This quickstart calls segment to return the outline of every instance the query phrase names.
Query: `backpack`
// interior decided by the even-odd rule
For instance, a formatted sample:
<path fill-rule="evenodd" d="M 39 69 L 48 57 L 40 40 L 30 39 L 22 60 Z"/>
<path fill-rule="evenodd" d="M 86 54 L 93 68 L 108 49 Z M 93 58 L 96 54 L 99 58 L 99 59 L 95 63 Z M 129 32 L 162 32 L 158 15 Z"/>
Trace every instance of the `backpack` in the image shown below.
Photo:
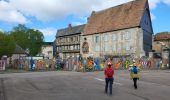
<path fill-rule="evenodd" d="M 135 66 L 132 71 L 133 71 L 134 74 L 137 74 L 138 72 L 138 70 Z"/>
<path fill-rule="evenodd" d="M 108 77 L 112 77 L 113 75 L 113 69 L 111 68 L 107 68 L 106 73 L 106 74 Z"/>

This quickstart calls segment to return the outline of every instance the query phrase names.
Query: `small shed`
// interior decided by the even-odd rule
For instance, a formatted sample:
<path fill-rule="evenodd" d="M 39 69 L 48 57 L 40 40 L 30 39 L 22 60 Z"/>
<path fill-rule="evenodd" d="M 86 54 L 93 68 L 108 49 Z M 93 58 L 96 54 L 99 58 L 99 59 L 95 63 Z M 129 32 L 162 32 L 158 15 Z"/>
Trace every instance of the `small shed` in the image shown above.
<path fill-rule="evenodd" d="M 12 55 L 12 60 L 19 59 L 22 57 L 28 56 L 27 55 L 27 54 L 25 50 L 23 49 L 18 45 L 17 44 L 13 54 Z"/>

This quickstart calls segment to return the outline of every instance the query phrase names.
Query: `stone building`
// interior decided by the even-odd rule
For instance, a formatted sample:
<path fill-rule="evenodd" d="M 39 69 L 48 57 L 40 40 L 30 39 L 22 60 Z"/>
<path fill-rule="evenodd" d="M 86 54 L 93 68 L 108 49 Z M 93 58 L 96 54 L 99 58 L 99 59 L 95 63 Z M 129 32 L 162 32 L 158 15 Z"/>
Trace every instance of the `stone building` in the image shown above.
<path fill-rule="evenodd" d="M 61 29 L 57 31 L 56 38 L 56 51 L 58 55 L 58 57 L 62 58 L 63 59 L 70 57 L 76 57 L 80 55 L 80 36 L 83 30 L 85 25 L 73 26 L 70 24 L 69 24 L 68 28 Z"/>
<path fill-rule="evenodd" d="M 41 53 L 40 53 L 44 58 L 45 59 L 53 59 L 53 42 L 44 42 L 41 48 Z"/>
<path fill-rule="evenodd" d="M 162 33 L 158 33 L 155 35 L 154 36 L 153 48 L 154 52 L 155 55 L 159 55 L 163 58 L 168 58 L 168 49 L 170 49 L 170 33 L 168 32 L 160 32 Z"/>
<path fill-rule="evenodd" d="M 154 36 L 153 49 L 155 52 L 162 52 L 164 49 L 169 48 L 170 48 L 170 33 L 168 32 L 160 32 L 162 33 L 158 33 Z"/>
<path fill-rule="evenodd" d="M 11 59 L 12 61 L 16 59 L 21 59 L 19 58 L 26 57 L 28 55 L 23 48 L 22 48 L 18 45 L 16 43 L 16 46 L 14 52 L 11 57 Z"/>
<path fill-rule="evenodd" d="M 133 1 L 126 3 L 110 8 L 101 11 L 97 11 L 97 12 L 93 11 L 91 15 L 88 19 L 88 21 L 86 25 L 82 34 L 81 41 L 81 53 L 83 57 L 93 56 L 94 57 L 103 57 L 109 55 L 117 57 L 128 56 L 134 55 L 136 57 L 147 56 L 150 51 L 152 51 L 152 38 L 153 32 L 151 20 L 149 7 L 148 2 L 147 0 L 133 0 Z"/>

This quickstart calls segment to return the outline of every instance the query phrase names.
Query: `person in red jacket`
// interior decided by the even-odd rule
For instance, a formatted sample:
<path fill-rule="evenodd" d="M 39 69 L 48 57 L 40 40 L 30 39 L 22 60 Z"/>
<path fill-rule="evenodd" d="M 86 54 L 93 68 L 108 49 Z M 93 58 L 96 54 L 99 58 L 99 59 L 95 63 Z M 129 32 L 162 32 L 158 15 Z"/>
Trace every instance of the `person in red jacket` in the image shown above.
<path fill-rule="evenodd" d="M 114 80 L 113 76 L 114 74 L 114 70 L 111 62 L 108 62 L 107 66 L 104 71 L 105 77 L 105 81 L 106 83 L 105 88 L 105 92 L 107 95 L 108 86 L 109 84 L 110 95 L 112 95 L 112 85 Z"/>

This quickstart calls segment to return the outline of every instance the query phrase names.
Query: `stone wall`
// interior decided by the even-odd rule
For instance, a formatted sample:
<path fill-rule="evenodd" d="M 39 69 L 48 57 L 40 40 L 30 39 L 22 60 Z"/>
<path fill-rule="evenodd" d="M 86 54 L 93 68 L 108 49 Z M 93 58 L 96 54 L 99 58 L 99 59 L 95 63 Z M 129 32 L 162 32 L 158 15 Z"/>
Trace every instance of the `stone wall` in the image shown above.
<path fill-rule="evenodd" d="M 142 29 L 138 28 L 133 28 L 129 29 L 121 30 L 116 31 L 103 33 L 90 35 L 82 36 L 81 37 L 81 50 L 80 50 L 83 57 L 93 56 L 94 57 L 101 57 L 105 55 L 114 55 L 116 56 L 121 55 L 119 56 L 125 55 L 129 55 L 133 54 L 138 57 L 143 56 L 144 56 L 143 45 L 143 33 Z M 82 51 L 82 46 L 83 42 L 85 42 L 84 38 L 86 38 L 89 46 L 89 53 L 85 54 Z"/>

